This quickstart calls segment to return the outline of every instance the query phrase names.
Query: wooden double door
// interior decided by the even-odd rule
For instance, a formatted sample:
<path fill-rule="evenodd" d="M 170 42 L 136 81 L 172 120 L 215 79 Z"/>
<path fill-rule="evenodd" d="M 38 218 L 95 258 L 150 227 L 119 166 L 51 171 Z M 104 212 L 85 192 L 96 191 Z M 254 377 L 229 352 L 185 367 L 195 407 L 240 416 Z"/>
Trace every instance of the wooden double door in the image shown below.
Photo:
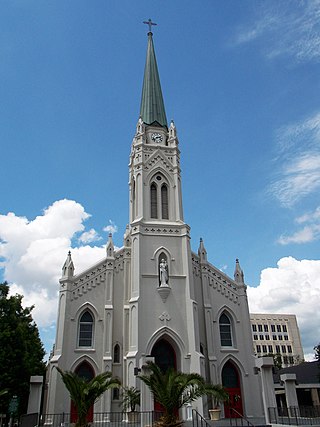
<path fill-rule="evenodd" d="M 225 418 L 240 418 L 243 414 L 243 407 L 241 389 L 240 377 L 238 369 L 230 360 L 224 366 L 222 372 L 222 382 L 223 386 L 227 389 L 229 396 L 229 400 L 225 402 L 224 406 Z"/>

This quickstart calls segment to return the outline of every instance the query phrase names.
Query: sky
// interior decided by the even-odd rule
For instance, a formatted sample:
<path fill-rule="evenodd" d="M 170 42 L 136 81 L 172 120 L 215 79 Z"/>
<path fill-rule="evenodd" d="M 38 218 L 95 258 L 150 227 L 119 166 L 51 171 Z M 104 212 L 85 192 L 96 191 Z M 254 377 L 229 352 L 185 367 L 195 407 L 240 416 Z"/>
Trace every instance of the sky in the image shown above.
<path fill-rule="evenodd" d="M 139 114 L 148 27 L 142 23 L 150 18 L 158 25 L 153 27 L 154 41 L 167 117 L 175 122 L 180 142 L 184 214 L 185 220 L 191 227 L 191 247 L 196 252 L 202 237 L 211 263 L 233 277 L 235 259 L 239 258 L 248 288 L 250 312 L 296 314 L 306 359 L 311 361 L 314 347 L 320 342 L 320 199 L 320 0 L 200 0 L 67 0 L 2 0 L 0 4 L 0 154 L 0 279 L 10 283 L 12 293 L 22 293 L 26 306 L 35 305 L 33 315 L 48 353 L 54 344 L 58 292 L 62 266 L 70 248 L 77 273 L 104 257 L 108 233 L 112 232 L 115 245 L 121 248 L 128 219 L 128 167 L 130 148 Z"/>

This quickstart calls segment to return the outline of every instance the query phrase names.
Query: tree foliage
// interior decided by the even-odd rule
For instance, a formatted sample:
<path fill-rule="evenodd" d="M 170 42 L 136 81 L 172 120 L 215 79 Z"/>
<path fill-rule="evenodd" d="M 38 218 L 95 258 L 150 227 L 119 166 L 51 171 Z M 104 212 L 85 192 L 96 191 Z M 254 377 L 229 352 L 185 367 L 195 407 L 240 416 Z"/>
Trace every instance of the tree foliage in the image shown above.
<path fill-rule="evenodd" d="M 315 353 L 315 358 L 320 364 L 320 343 L 314 347 Z"/>
<path fill-rule="evenodd" d="M 70 395 L 71 400 L 73 401 L 77 411 L 77 418 L 76 427 L 83 427 L 87 425 L 87 418 L 91 407 L 95 402 L 107 389 L 120 386 L 120 381 L 112 376 L 111 372 L 105 372 L 98 375 L 89 381 L 73 372 L 68 371 L 64 371 L 57 367 L 57 368 Z"/>
<path fill-rule="evenodd" d="M 23 296 L 18 294 L 9 297 L 9 285 L 5 282 L 0 285 L 0 385 L 0 389 L 5 389 L 9 392 L 2 396 L 0 404 L 0 413 L 7 413 L 9 402 L 13 395 L 18 396 L 19 403 L 18 414 L 26 413 L 28 400 L 29 390 L 30 376 L 35 375 L 44 375 L 45 371 L 45 365 L 43 361 L 45 353 L 39 335 L 38 329 L 32 318 L 31 314 L 33 307 L 23 308 L 22 303 Z"/>

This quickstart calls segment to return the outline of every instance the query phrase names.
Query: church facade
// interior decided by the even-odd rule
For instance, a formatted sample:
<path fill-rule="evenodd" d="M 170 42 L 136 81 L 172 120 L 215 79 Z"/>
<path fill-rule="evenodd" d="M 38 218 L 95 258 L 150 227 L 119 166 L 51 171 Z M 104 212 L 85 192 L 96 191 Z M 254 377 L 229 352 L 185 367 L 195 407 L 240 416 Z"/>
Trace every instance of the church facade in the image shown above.
<path fill-rule="evenodd" d="M 123 247 L 115 251 L 111 234 L 107 243 L 105 258 L 76 276 L 70 251 L 63 267 L 60 285 L 58 317 L 55 347 L 49 362 L 48 373 L 49 377 L 46 410 L 47 414 L 69 413 L 71 409 L 69 396 L 55 367 L 76 372 L 89 378 L 107 370 L 120 379 L 123 385 L 142 387 L 136 374 L 150 358 L 165 369 L 171 365 L 179 371 L 200 373 L 209 383 L 221 383 L 229 390 L 232 407 L 247 417 L 261 417 L 263 410 L 258 376 L 255 369 L 255 360 L 244 276 L 237 259 L 235 266 L 234 278 L 230 278 L 210 263 L 201 238 L 197 254 L 191 250 L 189 225 L 184 222 L 181 180 L 179 143 L 175 123 L 167 124 L 151 30 L 148 34 L 148 44 L 141 103 L 140 115 L 131 147 L 129 166 L 129 222 L 124 235 Z M 119 411 L 119 394 L 108 391 L 95 405 L 94 412 Z M 207 417 L 208 411 L 207 399 L 193 403 L 197 410 Z M 150 409 L 143 399 L 140 409 Z M 224 407 L 224 415 L 228 417 L 228 408 Z"/>

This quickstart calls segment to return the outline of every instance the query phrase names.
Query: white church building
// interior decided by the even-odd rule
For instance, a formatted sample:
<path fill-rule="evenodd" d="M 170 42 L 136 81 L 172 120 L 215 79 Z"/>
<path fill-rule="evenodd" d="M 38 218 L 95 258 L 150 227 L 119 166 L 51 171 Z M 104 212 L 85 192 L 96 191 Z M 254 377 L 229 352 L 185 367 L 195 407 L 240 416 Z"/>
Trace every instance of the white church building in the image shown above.
<path fill-rule="evenodd" d="M 109 370 L 125 385 L 141 388 L 142 384 L 135 374 L 151 358 L 164 369 L 171 366 L 186 373 L 198 372 L 210 383 L 221 383 L 228 389 L 233 408 L 249 419 L 263 416 L 260 377 L 257 373 L 244 275 L 237 259 L 235 263 L 234 279 L 229 277 L 209 262 L 204 243 L 201 238 L 197 254 L 190 249 L 190 226 L 184 221 L 180 163 L 180 147 L 183 152 L 183 141 L 180 146 L 174 122 L 167 122 L 153 43 L 153 33 L 149 31 L 140 113 L 132 143 L 129 160 L 129 222 L 124 235 L 123 247 L 115 250 L 111 234 L 107 243 L 105 258 L 81 273 L 74 275 L 74 266 L 70 251 L 63 267 L 60 282 L 59 304 L 55 346 L 49 362 L 46 414 L 71 413 L 71 400 L 55 366 L 90 377 Z M 119 411 L 119 393 L 108 391 L 95 405 L 94 412 Z M 208 412 L 207 400 L 193 402 L 196 409 L 207 418 Z M 147 400 L 142 400 L 140 409 L 147 409 Z M 223 416 L 228 417 L 228 409 L 226 405 Z"/>

